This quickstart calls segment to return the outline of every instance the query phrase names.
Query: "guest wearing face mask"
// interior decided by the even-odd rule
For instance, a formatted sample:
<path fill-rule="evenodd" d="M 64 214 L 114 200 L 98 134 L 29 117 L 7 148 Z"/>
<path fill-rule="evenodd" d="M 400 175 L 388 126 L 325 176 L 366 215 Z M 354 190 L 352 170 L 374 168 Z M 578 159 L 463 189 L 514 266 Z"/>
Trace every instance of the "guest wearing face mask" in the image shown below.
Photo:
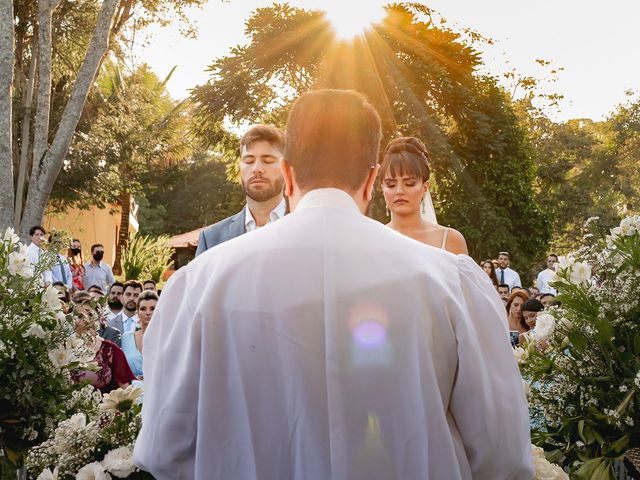
<path fill-rule="evenodd" d="M 79 239 L 73 239 L 70 244 L 70 247 L 68 251 L 68 260 L 72 276 L 73 290 L 76 291 L 84 290 L 85 286 L 83 281 L 83 277 L 85 273 L 84 263 L 84 259 L 82 254 L 81 243 Z"/>
<path fill-rule="evenodd" d="M 104 246 L 101 244 L 96 244 L 91 247 L 92 260 L 84 265 L 85 272 L 84 274 L 83 281 L 84 285 L 96 285 L 102 288 L 103 291 L 107 291 L 111 285 L 115 282 L 111 267 L 102 261 L 104 254 Z"/>

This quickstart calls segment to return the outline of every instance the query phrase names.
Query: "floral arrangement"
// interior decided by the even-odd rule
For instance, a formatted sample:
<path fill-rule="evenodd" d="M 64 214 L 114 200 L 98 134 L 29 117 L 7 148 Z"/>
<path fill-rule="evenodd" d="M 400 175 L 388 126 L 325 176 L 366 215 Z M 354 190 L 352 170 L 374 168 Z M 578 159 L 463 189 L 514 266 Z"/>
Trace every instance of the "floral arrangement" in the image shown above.
<path fill-rule="evenodd" d="M 37 476 L 37 480 L 107 480 L 113 478 L 141 479 L 152 478 L 148 473 L 138 470 L 133 463 L 133 447 L 141 426 L 141 407 L 140 400 L 142 388 L 130 386 L 125 389 L 119 389 L 103 396 L 89 385 L 75 397 L 80 401 L 74 406 L 83 405 L 83 412 L 75 414 L 68 419 L 61 421 L 49 439 L 30 450 L 26 463 L 29 472 Z"/>
<path fill-rule="evenodd" d="M 514 351 L 524 379 L 532 418 L 532 441 L 546 451 L 551 460 L 559 463 L 577 479 L 612 479 L 626 453 L 640 445 L 640 223 L 640 216 L 632 216 L 625 219 L 604 238 L 589 232 L 585 235 L 583 247 L 573 254 L 560 258 L 552 285 L 559 290 L 558 304 L 538 314 L 535 327 L 523 346 Z M 586 224 L 595 226 L 593 218 Z"/>
<path fill-rule="evenodd" d="M 95 352 L 84 347 L 84 342 L 73 334 L 74 325 L 72 316 L 64 312 L 55 287 L 42 285 L 41 274 L 52 265 L 53 259 L 46 253 L 37 266 L 32 265 L 28 259 L 26 246 L 19 242 L 19 238 L 10 227 L 0 239 L 0 446 L 6 457 L 14 466 L 18 466 L 26 449 L 46 438 L 58 419 L 67 414 L 65 402 L 79 386 L 71 381 L 70 371 L 77 368 L 91 369 Z"/>

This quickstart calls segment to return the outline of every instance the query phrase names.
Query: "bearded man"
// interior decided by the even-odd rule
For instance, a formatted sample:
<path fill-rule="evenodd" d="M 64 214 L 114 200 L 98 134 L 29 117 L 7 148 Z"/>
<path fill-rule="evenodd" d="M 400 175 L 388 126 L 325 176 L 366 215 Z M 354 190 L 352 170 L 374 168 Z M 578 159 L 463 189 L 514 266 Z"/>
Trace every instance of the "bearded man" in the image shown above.
<path fill-rule="evenodd" d="M 287 207 L 283 196 L 284 182 L 280 167 L 280 163 L 284 150 L 284 135 L 277 127 L 270 125 L 256 125 L 246 132 L 240 143 L 240 171 L 242 186 L 246 196 L 246 205 L 240 212 L 203 229 L 200 233 L 196 256 L 219 244 L 273 222 L 285 215 Z"/>

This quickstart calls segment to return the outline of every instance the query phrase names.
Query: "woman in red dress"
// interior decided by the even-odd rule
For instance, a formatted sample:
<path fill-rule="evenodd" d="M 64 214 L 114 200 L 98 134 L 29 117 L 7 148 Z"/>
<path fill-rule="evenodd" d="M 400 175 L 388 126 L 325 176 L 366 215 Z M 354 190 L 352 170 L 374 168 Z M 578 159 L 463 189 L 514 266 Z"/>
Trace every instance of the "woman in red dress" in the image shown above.
<path fill-rule="evenodd" d="M 73 289 L 76 291 L 84 290 L 83 277 L 85 272 L 84 265 L 84 261 L 81 249 L 81 242 L 77 239 L 72 239 L 68 253 L 68 258 L 72 277 Z"/>
<path fill-rule="evenodd" d="M 97 309 L 92 306 L 93 297 L 88 292 L 78 292 L 73 296 L 75 323 L 75 334 L 85 340 L 85 345 L 95 351 L 95 360 L 98 366 L 98 371 L 77 371 L 72 373 L 73 380 L 78 382 L 87 380 L 97 389 L 103 393 L 107 393 L 118 388 L 126 388 L 136 378 L 129 366 L 125 355 L 117 345 L 98 336 L 97 331 L 99 323 L 99 314 Z"/>

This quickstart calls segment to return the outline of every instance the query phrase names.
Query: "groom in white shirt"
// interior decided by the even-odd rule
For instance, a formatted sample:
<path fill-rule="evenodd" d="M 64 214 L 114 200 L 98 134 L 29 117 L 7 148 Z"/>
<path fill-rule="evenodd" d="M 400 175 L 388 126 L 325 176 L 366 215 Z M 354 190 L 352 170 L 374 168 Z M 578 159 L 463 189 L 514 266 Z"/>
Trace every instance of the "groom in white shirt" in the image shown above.
<path fill-rule="evenodd" d="M 527 409 L 522 382 L 510 347 L 504 307 L 485 273 L 466 255 L 457 256 L 410 239 L 363 215 L 370 201 L 378 169 L 377 161 L 381 130 L 378 113 L 359 93 L 324 89 L 303 96 L 294 103 L 288 120 L 286 148 L 282 166 L 292 213 L 273 224 L 210 249 L 170 277 L 144 340 L 145 398 L 142 429 L 135 446 L 135 463 L 158 479 L 264 480 L 515 479 L 533 478 Z"/>

